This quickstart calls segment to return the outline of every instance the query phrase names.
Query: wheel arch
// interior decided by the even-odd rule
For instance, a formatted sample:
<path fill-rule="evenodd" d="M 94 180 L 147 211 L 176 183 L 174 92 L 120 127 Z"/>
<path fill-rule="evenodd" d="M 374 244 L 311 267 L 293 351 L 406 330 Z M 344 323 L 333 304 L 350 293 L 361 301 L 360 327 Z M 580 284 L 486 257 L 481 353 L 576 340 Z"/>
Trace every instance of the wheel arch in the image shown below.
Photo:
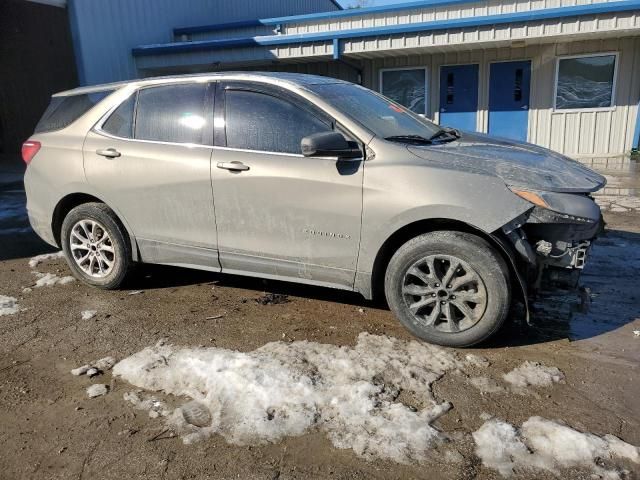
<path fill-rule="evenodd" d="M 82 192 L 68 194 L 59 200 L 54 209 L 51 223 L 51 227 L 54 238 L 58 246 L 61 247 L 61 230 L 64 219 L 72 209 L 82 204 L 95 202 L 107 205 L 115 214 L 117 219 L 123 228 L 131 245 L 132 261 L 139 261 L 139 254 L 134 234 L 120 214 L 116 211 L 104 201 L 98 197 L 94 195 Z"/>
<path fill-rule="evenodd" d="M 509 241 L 497 233 L 488 233 L 463 221 L 444 218 L 434 218 L 415 221 L 400 228 L 390 235 L 379 249 L 374 260 L 370 282 L 371 297 L 375 299 L 384 298 L 384 279 L 386 270 L 392 256 L 403 244 L 419 235 L 435 231 L 449 230 L 473 234 L 483 239 L 493 246 L 504 260 L 509 269 L 512 291 L 517 292 L 517 296 L 525 305 L 527 320 L 529 320 L 529 308 L 528 304 L 526 280 L 520 269 L 519 261 Z"/>

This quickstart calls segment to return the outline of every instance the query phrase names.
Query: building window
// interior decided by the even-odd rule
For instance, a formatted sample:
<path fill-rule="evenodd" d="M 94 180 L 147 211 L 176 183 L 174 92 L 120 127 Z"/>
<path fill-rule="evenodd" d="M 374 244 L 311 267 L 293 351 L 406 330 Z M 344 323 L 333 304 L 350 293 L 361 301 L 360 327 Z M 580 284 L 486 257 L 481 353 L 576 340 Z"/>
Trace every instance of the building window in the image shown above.
<path fill-rule="evenodd" d="M 423 115 L 427 114 L 427 68 L 404 68 L 402 69 L 389 69 L 381 70 L 380 75 L 380 90 L 382 94 L 416 113 Z"/>
<path fill-rule="evenodd" d="M 603 54 L 597 55 L 568 57 L 558 58 L 556 70 L 557 74 L 556 83 L 555 110 L 611 108 L 614 104 L 616 68 L 617 54 Z"/>

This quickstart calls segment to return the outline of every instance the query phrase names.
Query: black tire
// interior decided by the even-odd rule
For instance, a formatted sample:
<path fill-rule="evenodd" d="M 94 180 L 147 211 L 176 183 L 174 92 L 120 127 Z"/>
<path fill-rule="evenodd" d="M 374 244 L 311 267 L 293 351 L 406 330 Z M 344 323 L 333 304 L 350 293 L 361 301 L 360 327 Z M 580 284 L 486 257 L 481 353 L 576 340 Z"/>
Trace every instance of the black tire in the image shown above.
<path fill-rule="evenodd" d="M 62 225 L 60 237 L 66 260 L 75 277 L 86 284 L 104 289 L 116 289 L 123 283 L 132 265 L 131 245 L 126 231 L 113 211 L 103 203 L 92 202 L 80 205 L 72 209 L 66 216 Z M 91 276 L 80 267 L 71 250 L 70 241 L 72 230 L 80 221 L 93 221 L 98 223 L 108 235 L 114 256 L 109 258 L 113 265 L 108 273 L 101 277 Z"/>
<path fill-rule="evenodd" d="M 468 347 L 484 341 L 498 331 L 507 317 L 511 301 L 509 270 L 503 258 L 486 240 L 471 234 L 452 231 L 437 231 L 414 237 L 397 250 L 389 262 L 385 277 L 385 293 L 389 306 L 404 326 L 416 336 L 428 342 L 444 346 L 457 347 Z M 446 286 L 432 281 L 433 277 L 447 280 L 446 272 L 453 272 Z M 474 279 L 472 283 L 463 283 L 469 278 Z M 429 263 L 435 267 L 434 272 L 430 271 Z"/>

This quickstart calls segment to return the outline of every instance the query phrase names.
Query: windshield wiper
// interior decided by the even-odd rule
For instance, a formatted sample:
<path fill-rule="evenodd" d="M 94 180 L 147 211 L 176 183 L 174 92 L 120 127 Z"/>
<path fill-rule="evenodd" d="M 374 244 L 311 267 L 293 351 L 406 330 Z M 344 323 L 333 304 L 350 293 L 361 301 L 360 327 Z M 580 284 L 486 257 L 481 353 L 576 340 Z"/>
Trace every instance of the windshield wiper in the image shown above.
<path fill-rule="evenodd" d="M 393 136 L 385 137 L 385 140 L 391 141 L 404 142 L 409 142 L 427 144 L 431 144 L 432 140 L 419 135 L 395 135 Z"/>
<path fill-rule="evenodd" d="M 461 137 L 461 136 L 458 130 L 450 128 L 442 128 L 432 135 L 428 140 L 431 141 L 438 139 L 445 136 L 446 135 L 450 135 L 452 138 L 448 141 L 452 141 Z"/>

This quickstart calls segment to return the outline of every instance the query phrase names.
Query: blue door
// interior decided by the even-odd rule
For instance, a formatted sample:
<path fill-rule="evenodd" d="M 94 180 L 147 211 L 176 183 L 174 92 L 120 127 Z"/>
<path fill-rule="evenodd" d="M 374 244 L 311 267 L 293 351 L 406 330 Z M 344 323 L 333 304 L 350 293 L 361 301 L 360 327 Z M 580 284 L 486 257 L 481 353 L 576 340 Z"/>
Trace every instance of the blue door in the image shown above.
<path fill-rule="evenodd" d="M 469 131 L 477 131 L 478 85 L 478 64 L 469 65 L 442 66 L 440 73 L 440 117 L 439 121 L 441 125 Z"/>
<path fill-rule="evenodd" d="M 490 69 L 489 111 L 488 126 L 488 134 L 523 141 L 527 141 L 528 121 L 528 116 L 530 93 L 531 61 L 517 61 L 515 62 L 503 62 L 491 64 Z"/>

